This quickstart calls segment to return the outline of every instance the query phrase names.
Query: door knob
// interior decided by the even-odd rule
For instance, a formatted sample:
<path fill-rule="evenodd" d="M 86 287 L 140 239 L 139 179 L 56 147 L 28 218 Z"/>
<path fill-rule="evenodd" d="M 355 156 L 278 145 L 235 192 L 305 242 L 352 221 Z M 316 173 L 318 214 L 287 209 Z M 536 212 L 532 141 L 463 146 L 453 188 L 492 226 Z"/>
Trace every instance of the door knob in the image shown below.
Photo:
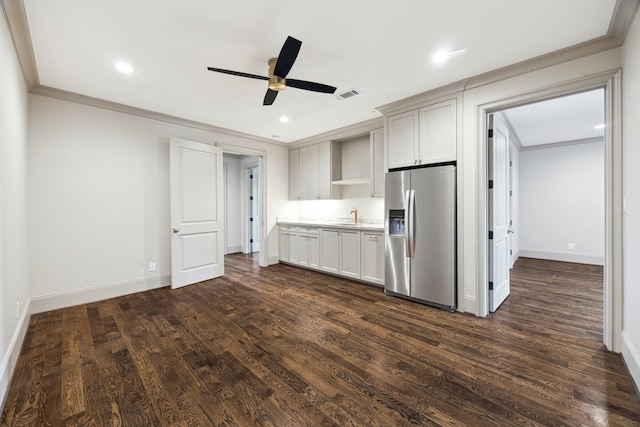
<path fill-rule="evenodd" d="M 178 233 L 180 231 L 178 227 L 173 227 L 172 230 L 173 233 Z"/>

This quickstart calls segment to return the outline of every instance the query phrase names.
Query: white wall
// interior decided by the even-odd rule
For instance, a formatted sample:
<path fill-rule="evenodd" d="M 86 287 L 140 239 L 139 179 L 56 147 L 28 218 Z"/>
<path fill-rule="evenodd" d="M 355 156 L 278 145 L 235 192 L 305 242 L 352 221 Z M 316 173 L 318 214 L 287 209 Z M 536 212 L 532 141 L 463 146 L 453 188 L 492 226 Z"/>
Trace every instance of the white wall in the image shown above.
<path fill-rule="evenodd" d="M 168 163 L 169 140 L 172 136 L 205 143 L 218 143 L 265 152 L 268 191 L 267 202 L 274 206 L 267 211 L 268 255 L 272 263 L 278 260 L 278 242 L 275 224 L 279 206 L 287 201 L 287 148 L 228 134 L 221 134 L 32 94 L 29 105 L 29 251 L 32 301 L 34 312 L 166 285 L 170 274 Z M 157 262 L 158 271 L 149 273 L 147 264 L 152 261 Z"/>
<path fill-rule="evenodd" d="M 604 142 L 599 142 L 586 143 L 522 151 L 520 155 L 520 239 L 520 256 L 602 265 L 604 261 L 605 194 L 604 189 Z M 568 243 L 574 243 L 574 250 L 568 250 Z"/>
<path fill-rule="evenodd" d="M 29 282 L 27 261 L 26 166 L 27 105 L 28 99 L 26 87 L 2 8 L 0 5 L 0 412 L 3 405 L 10 378 L 18 356 L 28 321 Z"/>
<path fill-rule="evenodd" d="M 226 244 L 225 253 L 233 253 L 240 252 L 242 247 L 242 238 L 241 227 L 242 223 L 241 202 L 241 175 L 240 158 L 237 156 L 232 156 L 224 155 L 223 160 L 225 165 L 226 171 L 225 208 L 225 228 L 227 232 L 225 236 Z"/>
<path fill-rule="evenodd" d="M 640 17 L 637 13 L 634 22 L 625 40 L 623 48 L 623 64 L 624 68 L 623 87 L 623 190 L 626 201 L 626 210 L 623 214 L 623 229 L 624 261 L 623 273 L 624 293 L 624 309 L 622 342 L 622 353 L 637 386 L 640 386 L 640 312 L 639 307 L 640 301 L 640 119 Z"/>

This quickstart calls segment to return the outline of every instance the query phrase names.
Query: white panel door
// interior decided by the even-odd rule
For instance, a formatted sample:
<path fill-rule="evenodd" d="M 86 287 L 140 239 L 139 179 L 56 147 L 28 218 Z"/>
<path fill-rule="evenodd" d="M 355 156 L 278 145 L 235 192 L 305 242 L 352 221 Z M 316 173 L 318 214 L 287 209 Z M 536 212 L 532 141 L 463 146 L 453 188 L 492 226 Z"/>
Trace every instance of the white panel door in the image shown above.
<path fill-rule="evenodd" d="M 260 169 L 259 167 L 253 167 L 248 169 L 249 181 L 249 198 L 248 202 L 249 212 L 249 221 L 248 228 L 250 232 L 249 237 L 249 253 L 254 253 L 260 251 L 260 226 L 261 222 L 259 206 L 259 191 Z"/>
<path fill-rule="evenodd" d="M 210 145 L 172 138 L 170 144 L 170 211 L 172 229 L 171 248 L 171 287 L 176 288 L 224 275 L 223 157 L 222 149 Z"/>
<path fill-rule="evenodd" d="M 508 130 L 496 114 L 490 114 L 489 120 L 488 156 L 489 162 L 488 174 L 489 182 L 489 256 L 489 312 L 494 312 L 507 297 L 510 291 L 509 269 L 510 265 L 509 245 L 508 184 Z"/>

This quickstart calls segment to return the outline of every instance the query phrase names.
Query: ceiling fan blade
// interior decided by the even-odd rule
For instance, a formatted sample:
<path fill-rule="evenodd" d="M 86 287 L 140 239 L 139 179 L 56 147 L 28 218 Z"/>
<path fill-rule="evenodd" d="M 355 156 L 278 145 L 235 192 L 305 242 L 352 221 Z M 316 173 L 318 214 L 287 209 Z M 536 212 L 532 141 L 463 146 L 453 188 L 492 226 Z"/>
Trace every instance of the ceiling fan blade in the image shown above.
<path fill-rule="evenodd" d="M 240 72 L 229 70 L 221 69 L 217 68 L 207 67 L 209 71 L 212 71 L 227 74 L 238 76 L 262 80 L 269 80 L 269 77 Z"/>
<path fill-rule="evenodd" d="M 288 36 L 281 50 L 276 63 L 273 74 L 282 78 L 286 77 L 293 65 L 298 55 L 302 42 L 290 36 Z"/>
<path fill-rule="evenodd" d="M 316 92 L 327 93 L 333 94 L 337 88 L 335 87 L 318 83 L 301 80 L 291 79 L 286 79 L 286 85 L 289 87 L 294 87 L 300 89 L 312 91 Z"/>
<path fill-rule="evenodd" d="M 265 95 L 264 101 L 263 104 L 264 106 L 268 105 L 272 105 L 278 93 L 279 92 L 269 89 L 268 89 Z"/>

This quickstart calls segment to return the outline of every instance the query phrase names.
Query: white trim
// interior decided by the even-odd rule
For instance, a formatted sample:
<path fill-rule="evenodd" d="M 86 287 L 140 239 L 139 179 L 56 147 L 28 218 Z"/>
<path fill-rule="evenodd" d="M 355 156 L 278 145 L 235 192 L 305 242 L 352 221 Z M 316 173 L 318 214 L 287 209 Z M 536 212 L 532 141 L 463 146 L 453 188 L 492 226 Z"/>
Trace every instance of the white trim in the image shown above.
<path fill-rule="evenodd" d="M 605 110 L 607 127 L 605 133 L 605 238 L 603 342 L 606 347 L 615 352 L 620 352 L 623 307 L 622 290 L 622 179 L 621 86 L 621 69 L 616 69 L 560 83 L 542 89 L 527 92 L 518 91 L 510 97 L 473 105 L 476 120 L 475 137 L 482 148 L 486 144 L 487 127 L 485 118 L 488 113 L 502 110 L 512 106 L 598 88 L 605 88 Z M 477 179 L 476 186 L 476 269 L 478 281 L 476 281 L 477 315 L 483 317 L 488 316 L 487 243 L 487 217 L 486 162 L 486 149 L 477 149 L 476 166 Z"/>
<path fill-rule="evenodd" d="M 7 393 L 21 350 L 22 345 L 28 329 L 31 312 L 31 304 L 29 299 L 19 319 L 18 324 L 15 330 L 6 352 L 3 356 L 0 366 L 0 413 L 3 413 Z"/>
<path fill-rule="evenodd" d="M 579 254 L 573 254 L 554 252 L 550 252 L 520 249 L 519 254 L 520 257 L 533 258 L 567 262 L 585 264 L 599 265 L 604 266 L 604 256 L 599 256 Z"/>
<path fill-rule="evenodd" d="M 640 386 L 640 357 L 637 350 L 634 346 L 626 331 L 623 330 L 621 334 L 622 347 L 621 354 L 631 378 L 634 383 L 636 391 L 638 391 Z"/>
<path fill-rule="evenodd" d="M 261 177 L 259 185 L 259 200 L 260 204 L 259 208 L 261 217 L 260 232 L 260 239 L 259 266 L 266 267 L 272 264 L 271 259 L 268 255 L 269 251 L 267 227 L 268 220 L 266 207 L 267 205 L 267 152 L 265 151 L 242 147 L 216 142 L 215 145 L 223 149 L 223 152 L 252 156 L 258 157 L 258 166 L 260 171 Z M 277 255 L 275 259 L 280 259 Z"/>
<path fill-rule="evenodd" d="M 163 275 L 141 278 L 128 281 L 107 284 L 88 287 L 81 289 L 38 296 L 31 298 L 32 312 L 37 313 L 94 302 L 163 287 L 170 286 L 171 282 L 171 275 L 167 274 Z"/>

